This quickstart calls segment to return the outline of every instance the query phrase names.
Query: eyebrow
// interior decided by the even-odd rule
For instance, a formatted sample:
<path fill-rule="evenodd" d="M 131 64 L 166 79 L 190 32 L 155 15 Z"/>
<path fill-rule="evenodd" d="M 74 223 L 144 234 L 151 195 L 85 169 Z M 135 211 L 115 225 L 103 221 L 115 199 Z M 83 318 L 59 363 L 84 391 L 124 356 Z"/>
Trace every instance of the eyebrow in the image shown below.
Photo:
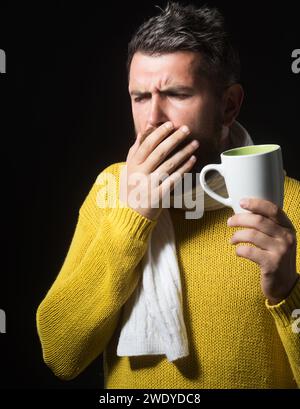
<path fill-rule="evenodd" d="M 163 90 L 162 90 L 158 92 L 162 94 L 173 93 L 193 93 L 194 91 L 194 89 L 192 87 L 180 85 L 176 85 L 178 86 L 171 86 Z M 129 92 L 131 96 L 138 96 L 151 95 L 151 93 L 146 91 L 133 90 Z"/>

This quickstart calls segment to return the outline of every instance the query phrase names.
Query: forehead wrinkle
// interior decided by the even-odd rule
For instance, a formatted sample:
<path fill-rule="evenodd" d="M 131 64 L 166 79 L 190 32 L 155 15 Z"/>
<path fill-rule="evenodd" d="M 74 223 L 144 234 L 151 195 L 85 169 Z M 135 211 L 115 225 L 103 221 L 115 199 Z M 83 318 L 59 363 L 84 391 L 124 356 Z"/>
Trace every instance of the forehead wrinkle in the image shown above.
<path fill-rule="evenodd" d="M 168 89 L 168 88 L 185 87 L 192 87 L 193 84 L 190 84 L 190 81 L 179 80 L 173 79 L 172 75 L 166 74 L 161 78 L 157 80 L 156 78 L 152 79 L 151 80 L 149 84 L 146 84 L 141 81 L 137 81 L 136 83 L 136 87 L 134 87 L 134 90 L 136 90 L 140 92 L 147 92 L 151 93 L 162 92 Z"/>
<path fill-rule="evenodd" d="M 142 61 L 143 64 L 138 64 L 135 71 L 135 76 L 130 78 L 131 86 L 130 88 L 142 92 L 156 92 L 172 86 L 180 85 L 187 86 L 195 86 L 195 82 L 198 82 L 195 75 L 199 62 L 199 56 L 185 60 L 181 67 L 175 68 L 173 73 L 173 66 L 171 62 L 171 72 L 168 62 L 162 66 L 161 64 L 153 67 L 149 66 Z"/>
<path fill-rule="evenodd" d="M 158 78 L 158 80 L 155 79 L 154 82 L 158 81 L 157 82 L 157 84 L 154 84 L 152 88 L 154 93 L 154 91 L 161 91 L 172 84 L 173 81 L 174 83 L 172 76 L 169 74 L 163 74 L 161 78 Z"/>
<path fill-rule="evenodd" d="M 151 90 L 152 89 L 160 89 L 167 86 L 171 84 L 173 80 L 172 75 L 168 73 L 163 73 L 157 72 L 159 73 L 153 73 L 149 82 Z"/>

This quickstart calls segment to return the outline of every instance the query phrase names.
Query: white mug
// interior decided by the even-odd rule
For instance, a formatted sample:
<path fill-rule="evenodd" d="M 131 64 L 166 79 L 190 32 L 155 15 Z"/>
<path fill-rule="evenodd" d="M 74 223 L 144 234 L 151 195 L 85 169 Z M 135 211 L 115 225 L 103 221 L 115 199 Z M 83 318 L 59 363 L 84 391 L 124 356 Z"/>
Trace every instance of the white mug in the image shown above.
<path fill-rule="evenodd" d="M 221 154 L 221 164 L 210 164 L 205 166 L 200 173 L 200 183 L 204 191 L 215 200 L 227 206 L 232 207 L 235 213 L 243 213 L 248 211 L 241 208 L 239 203 L 242 198 L 253 197 L 269 200 L 282 208 L 283 204 L 284 186 L 284 173 L 281 149 L 279 145 L 271 144 L 255 145 L 240 147 L 228 150 Z M 224 178 L 228 194 L 228 198 L 223 197 L 213 191 L 208 185 L 205 178 L 207 172 L 212 170 L 218 171 Z"/>

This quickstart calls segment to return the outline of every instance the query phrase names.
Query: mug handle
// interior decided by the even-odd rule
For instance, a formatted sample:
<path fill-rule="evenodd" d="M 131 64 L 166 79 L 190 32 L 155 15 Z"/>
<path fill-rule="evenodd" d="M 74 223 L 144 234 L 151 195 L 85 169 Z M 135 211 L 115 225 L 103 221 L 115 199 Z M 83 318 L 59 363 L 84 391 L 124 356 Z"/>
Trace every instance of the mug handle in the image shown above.
<path fill-rule="evenodd" d="M 222 164 L 211 164 L 204 166 L 200 173 L 200 183 L 204 191 L 215 200 L 225 205 L 226 206 L 232 207 L 232 201 L 230 197 L 226 198 L 223 197 L 213 191 L 208 185 L 205 178 L 207 172 L 211 170 L 214 170 L 218 172 L 224 177 L 223 172 L 223 168 Z"/>

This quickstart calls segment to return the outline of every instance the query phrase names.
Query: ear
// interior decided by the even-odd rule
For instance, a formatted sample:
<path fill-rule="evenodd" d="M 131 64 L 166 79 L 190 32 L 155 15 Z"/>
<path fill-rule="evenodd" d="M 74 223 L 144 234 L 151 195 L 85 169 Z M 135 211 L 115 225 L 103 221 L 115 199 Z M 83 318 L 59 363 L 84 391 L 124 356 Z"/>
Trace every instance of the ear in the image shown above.
<path fill-rule="evenodd" d="M 222 110 L 223 126 L 230 127 L 239 114 L 240 110 L 243 101 L 244 95 L 243 87 L 239 84 L 233 84 L 225 90 L 222 99 Z"/>

